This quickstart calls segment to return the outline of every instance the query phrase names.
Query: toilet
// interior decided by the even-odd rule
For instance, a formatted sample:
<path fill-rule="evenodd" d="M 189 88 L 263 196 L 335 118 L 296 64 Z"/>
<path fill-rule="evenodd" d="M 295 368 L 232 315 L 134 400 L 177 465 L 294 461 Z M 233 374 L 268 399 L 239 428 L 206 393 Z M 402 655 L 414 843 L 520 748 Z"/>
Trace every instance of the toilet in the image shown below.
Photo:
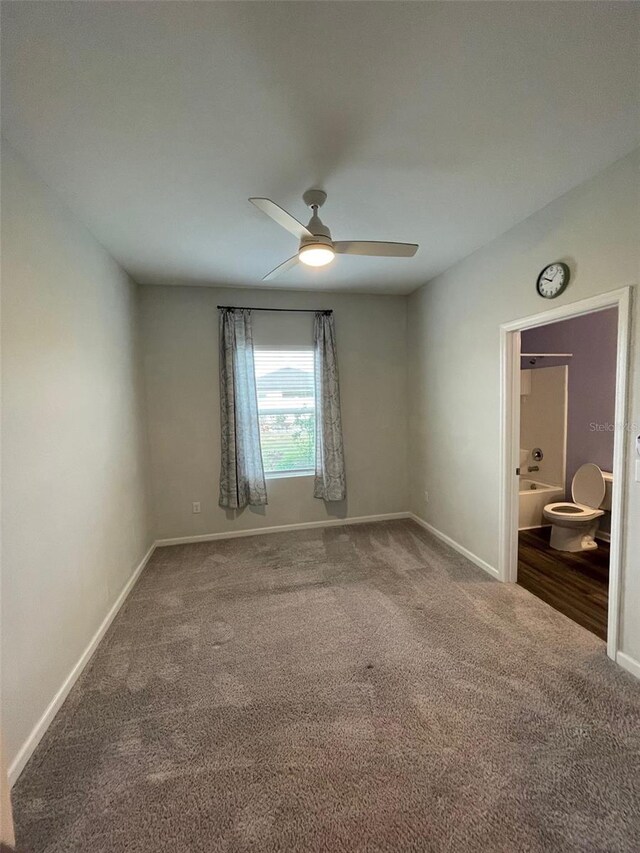
<path fill-rule="evenodd" d="M 612 473 L 603 472 L 596 464 L 586 463 L 577 470 L 573 478 L 571 491 L 574 502 L 561 501 L 548 504 L 544 507 L 543 515 L 552 525 L 550 545 L 557 550 L 575 552 L 596 549 L 597 544 L 594 538 L 598 528 L 600 517 L 604 515 L 604 510 L 610 510 L 613 479 Z"/>

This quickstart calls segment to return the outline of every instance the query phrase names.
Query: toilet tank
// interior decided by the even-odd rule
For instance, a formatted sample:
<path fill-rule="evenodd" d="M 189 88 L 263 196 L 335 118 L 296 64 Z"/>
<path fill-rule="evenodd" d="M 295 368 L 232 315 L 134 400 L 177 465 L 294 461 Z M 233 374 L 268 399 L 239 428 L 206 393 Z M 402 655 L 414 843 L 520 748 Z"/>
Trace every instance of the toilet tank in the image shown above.
<path fill-rule="evenodd" d="M 602 475 L 605 483 L 605 495 L 599 508 L 611 512 L 612 504 L 613 477 L 612 473 L 602 471 Z"/>

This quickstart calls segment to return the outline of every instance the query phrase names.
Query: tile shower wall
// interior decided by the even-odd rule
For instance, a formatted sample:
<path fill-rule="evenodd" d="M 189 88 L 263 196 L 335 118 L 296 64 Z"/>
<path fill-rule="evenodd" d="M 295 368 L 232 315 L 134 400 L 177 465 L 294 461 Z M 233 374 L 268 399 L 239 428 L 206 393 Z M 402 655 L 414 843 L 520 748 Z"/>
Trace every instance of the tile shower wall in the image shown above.
<path fill-rule="evenodd" d="M 522 476 L 551 485 L 564 486 L 565 453 L 567 368 L 563 365 L 530 371 L 529 393 L 521 396 L 520 417 L 520 447 L 529 451 L 529 456 L 522 469 Z M 532 459 L 530 453 L 535 448 L 540 448 L 543 452 L 543 459 L 537 462 Z M 527 472 L 527 466 L 538 466 L 540 471 L 531 473 Z"/>
<path fill-rule="evenodd" d="M 568 496 L 575 471 L 586 462 L 593 462 L 606 471 L 612 471 L 613 460 L 617 334 L 617 309 L 613 308 L 522 332 L 522 352 L 572 352 L 573 357 L 564 361 L 568 366 L 568 423 L 566 487 Z M 524 358 L 522 367 L 531 367 L 536 370 L 559 362 L 548 359 L 539 360 L 533 367 Z"/>

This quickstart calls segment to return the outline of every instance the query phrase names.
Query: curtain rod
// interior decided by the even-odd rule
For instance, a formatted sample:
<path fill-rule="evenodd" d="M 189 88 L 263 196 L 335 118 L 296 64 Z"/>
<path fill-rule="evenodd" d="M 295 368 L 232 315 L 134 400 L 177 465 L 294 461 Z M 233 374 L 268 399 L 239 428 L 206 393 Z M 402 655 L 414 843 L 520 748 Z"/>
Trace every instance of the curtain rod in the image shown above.
<path fill-rule="evenodd" d="M 243 306 L 228 306 L 218 305 L 217 308 L 227 310 L 240 310 L 263 311 L 277 312 L 300 313 L 316 313 L 329 314 L 333 313 L 332 309 L 293 309 L 271 308 L 262 308 Z"/>

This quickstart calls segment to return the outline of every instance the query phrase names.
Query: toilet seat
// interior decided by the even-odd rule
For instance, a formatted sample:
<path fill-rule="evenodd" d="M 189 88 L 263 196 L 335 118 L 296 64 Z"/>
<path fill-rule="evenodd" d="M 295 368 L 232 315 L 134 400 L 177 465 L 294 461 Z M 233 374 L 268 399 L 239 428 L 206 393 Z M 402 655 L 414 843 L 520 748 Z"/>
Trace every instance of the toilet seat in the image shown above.
<path fill-rule="evenodd" d="M 561 522 L 572 519 L 584 521 L 593 520 L 603 515 L 603 511 L 592 507 L 574 503 L 569 503 L 565 501 L 561 501 L 548 504 L 544 507 L 544 513 L 549 520 Z"/>

